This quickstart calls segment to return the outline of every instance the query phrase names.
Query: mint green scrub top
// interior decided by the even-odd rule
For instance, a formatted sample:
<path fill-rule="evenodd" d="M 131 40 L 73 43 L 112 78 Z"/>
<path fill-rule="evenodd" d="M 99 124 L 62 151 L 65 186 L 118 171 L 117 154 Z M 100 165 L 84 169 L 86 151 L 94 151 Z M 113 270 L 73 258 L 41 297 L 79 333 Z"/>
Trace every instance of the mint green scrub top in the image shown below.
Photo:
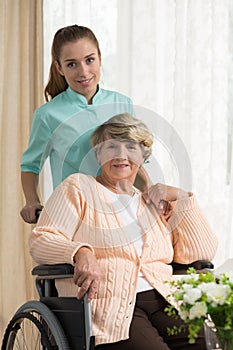
<path fill-rule="evenodd" d="M 99 173 L 99 165 L 96 160 L 95 154 L 91 147 L 89 139 L 93 131 L 100 125 L 116 114 L 127 112 L 133 114 L 133 105 L 131 99 L 117 92 L 99 88 L 93 99 L 92 105 L 88 105 L 85 97 L 77 93 L 68 86 L 68 89 L 57 96 L 37 109 L 34 114 L 28 147 L 22 156 L 21 168 L 22 172 L 31 172 L 39 174 L 46 160 L 49 156 L 53 183 L 53 188 L 60 184 L 64 179 L 75 172 L 79 172 L 95 176 Z"/>

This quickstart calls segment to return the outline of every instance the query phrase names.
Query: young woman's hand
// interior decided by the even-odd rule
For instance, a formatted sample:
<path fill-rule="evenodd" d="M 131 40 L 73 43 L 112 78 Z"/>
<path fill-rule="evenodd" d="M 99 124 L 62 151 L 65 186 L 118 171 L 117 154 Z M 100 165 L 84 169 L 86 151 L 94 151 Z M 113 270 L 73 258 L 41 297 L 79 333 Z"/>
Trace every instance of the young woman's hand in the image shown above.
<path fill-rule="evenodd" d="M 77 295 L 77 298 L 80 299 L 88 292 L 87 302 L 92 300 L 98 292 L 99 284 L 102 274 L 98 263 L 96 258 L 91 250 L 87 247 L 83 247 L 79 249 L 74 258 L 75 263 L 74 276 L 74 283 L 78 285 L 80 288 Z"/>
<path fill-rule="evenodd" d="M 37 223 L 38 217 L 39 217 L 39 213 L 42 211 L 43 207 L 39 202 L 37 202 L 33 204 L 26 204 L 22 209 L 20 212 L 20 214 L 24 221 L 28 223 L 33 224 Z"/>
<path fill-rule="evenodd" d="M 148 191 L 143 194 L 143 197 L 148 204 L 153 203 L 161 214 L 163 215 L 167 215 L 171 209 L 171 202 L 184 198 L 189 196 L 188 192 L 183 191 L 182 189 L 170 186 L 163 184 L 159 183 L 155 185 L 152 185 L 148 190 Z"/>

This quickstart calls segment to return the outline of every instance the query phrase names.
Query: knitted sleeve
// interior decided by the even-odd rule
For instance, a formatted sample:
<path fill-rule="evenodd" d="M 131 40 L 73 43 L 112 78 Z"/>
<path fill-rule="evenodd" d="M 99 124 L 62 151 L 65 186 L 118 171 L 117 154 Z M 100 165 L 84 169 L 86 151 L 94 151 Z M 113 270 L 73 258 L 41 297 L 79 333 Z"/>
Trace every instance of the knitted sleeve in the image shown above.
<path fill-rule="evenodd" d="M 185 264 L 198 260 L 212 260 L 216 252 L 218 243 L 217 238 L 211 229 L 209 225 L 197 203 L 195 196 L 191 195 L 190 197 L 179 200 L 176 201 L 171 215 L 167 221 L 167 230 L 171 232 L 174 251 L 174 261 Z"/>

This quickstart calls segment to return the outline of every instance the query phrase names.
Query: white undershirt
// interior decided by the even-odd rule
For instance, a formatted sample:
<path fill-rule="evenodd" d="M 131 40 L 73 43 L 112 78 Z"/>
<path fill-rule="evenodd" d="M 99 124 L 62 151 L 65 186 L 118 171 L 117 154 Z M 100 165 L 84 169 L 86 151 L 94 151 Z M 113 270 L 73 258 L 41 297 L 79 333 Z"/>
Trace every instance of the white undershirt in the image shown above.
<path fill-rule="evenodd" d="M 131 235 L 131 239 L 133 240 L 139 256 L 141 257 L 143 245 L 143 242 L 141 228 L 138 223 L 137 212 L 139 204 L 139 200 L 140 198 L 138 193 L 136 193 L 132 196 L 125 194 L 120 194 L 114 193 L 103 186 L 103 188 L 107 191 L 111 198 L 112 202 L 116 202 L 119 209 L 119 201 L 123 210 L 118 210 L 118 216 L 120 217 L 121 221 L 130 226 L 132 229 L 130 233 Z M 138 279 L 137 292 L 140 292 L 152 289 L 153 288 L 146 280 L 141 271 L 139 271 Z"/>

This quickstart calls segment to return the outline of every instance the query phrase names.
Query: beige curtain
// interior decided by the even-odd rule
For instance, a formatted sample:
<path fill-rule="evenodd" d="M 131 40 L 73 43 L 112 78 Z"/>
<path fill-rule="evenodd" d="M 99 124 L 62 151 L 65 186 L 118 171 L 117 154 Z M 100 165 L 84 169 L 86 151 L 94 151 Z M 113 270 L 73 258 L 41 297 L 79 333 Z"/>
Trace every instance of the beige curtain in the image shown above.
<path fill-rule="evenodd" d="M 0 337 L 12 315 L 21 304 L 28 300 L 36 297 L 34 282 L 31 276 L 32 262 L 28 252 L 27 244 L 31 226 L 24 223 L 20 217 L 19 212 L 24 203 L 20 180 L 20 164 L 22 152 L 26 147 L 28 140 L 33 110 L 42 103 L 43 85 L 42 64 L 43 66 L 42 37 L 42 0 L 0 0 L 0 55 L 1 59 L 0 70 L 0 111 L 0 133 L 1 137 L 0 160 L 1 167 L 0 178 L 0 285 Z"/>

